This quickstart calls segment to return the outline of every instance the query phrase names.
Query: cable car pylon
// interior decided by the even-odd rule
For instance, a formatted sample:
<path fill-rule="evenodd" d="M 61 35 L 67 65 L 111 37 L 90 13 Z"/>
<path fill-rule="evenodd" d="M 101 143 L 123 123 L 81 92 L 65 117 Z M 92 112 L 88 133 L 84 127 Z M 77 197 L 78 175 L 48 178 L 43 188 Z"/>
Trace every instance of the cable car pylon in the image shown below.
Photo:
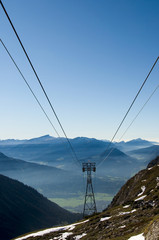
<path fill-rule="evenodd" d="M 93 188 L 92 179 L 92 174 L 90 173 L 95 172 L 96 172 L 96 163 L 87 162 L 89 163 L 84 163 L 82 164 L 82 168 L 83 172 L 87 172 L 87 181 L 85 197 L 84 204 L 83 212 L 83 216 L 90 215 L 96 213 L 97 211 L 95 199 Z"/>

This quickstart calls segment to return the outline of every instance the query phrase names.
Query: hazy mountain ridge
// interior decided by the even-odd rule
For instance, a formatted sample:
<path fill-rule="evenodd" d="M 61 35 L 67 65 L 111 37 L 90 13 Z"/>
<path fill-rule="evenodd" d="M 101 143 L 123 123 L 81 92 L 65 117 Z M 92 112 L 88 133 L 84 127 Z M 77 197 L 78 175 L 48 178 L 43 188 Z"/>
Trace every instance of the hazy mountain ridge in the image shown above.
<path fill-rule="evenodd" d="M 131 151 L 128 152 L 129 155 L 133 157 L 134 157 L 140 161 L 148 163 L 150 161 L 155 158 L 159 155 L 159 145 L 155 145 L 145 148 L 135 150 Z"/>
<path fill-rule="evenodd" d="M 82 198 L 85 192 L 85 183 L 83 180 L 82 171 L 73 159 L 72 159 L 69 147 L 65 139 L 54 138 L 48 135 L 46 135 L 39 138 L 32 139 L 16 144 L 0 144 L 0 151 L 10 157 L 11 162 L 4 166 L 4 162 L 0 161 L 0 173 L 4 175 L 20 181 L 35 188 L 47 197 L 54 200 L 58 201 L 63 199 L 70 198 L 70 205 L 61 205 L 69 210 L 82 211 L 82 206 L 83 202 Z M 97 168 L 95 182 L 95 190 L 97 194 L 101 196 L 97 201 L 98 208 L 101 210 L 105 208 L 103 194 L 107 193 L 108 197 L 106 202 L 110 202 L 110 198 L 117 192 L 125 181 L 141 169 L 145 167 L 147 163 L 144 159 L 141 161 L 127 154 L 116 148 L 114 144 L 110 146 L 114 149 L 107 160 L 98 165 L 106 157 L 110 150 L 105 151 L 110 143 L 92 138 L 79 137 L 71 140 L 71 142 L 81 162 L 86 161 L 97 162 Z M 72 198 L 77 200 L 82 199 L 76 209 L 72 209 Z M 20 159 L 24 160 L 22 163 Z"/>
<path fill-rule="evenodd" d="M 65 138 L 55 138 L 48 135 L 47 135 L 27 140 L 16 140 L 12 139 L 4 140 L 0 140 L 0 151 L 8 156 L 18 158 L 29 161 L 37 162 L 41 162 L 50 165 L 55 161 L 70 160 L 71 154 L 68 144 Z M 109 141 L 105 141 L 96 139 L 94 138 L 78 137 L 73 139 L 69 139 L 76 152 L 79 159 L 80 160 L 93 157 L 93 156 L 102 157 L 107 154 L 106 150 L 109 144 Z M 135 139 L 127 142 L 122 141 L 117 143 L 113 142 L 109 148 L 115 148 L 115 151 L 112 152 L 111 156 L 114 156 L 114 154 L 117 150 L 116 149 L 129 155 L 130 150 L 132 151 L 143 148 L 152 146 L 155 144 L 147 140 L 139 139 Z"/>
<path fill-rule="evenodd" d="M 72 164 L 77 169 L 76 163 L 72 160 L 70 149 L 65 139 L 54 138 L 48 135 L 37 138 L 28 140 L 24 143 L 18 144 L 10 145 L 6 144 L 0 144 L 0 151 L 10 157 L 18 158 L 26 161 L 40 163 L 60 168 L 67 170 L 72 168 Z M 92 138 L 79 137 L 74 139 L 69 139 L 76 152 L 79 161 L 86 161 L 90 160 L 92 161 L 96 161 L 97 164 L 104 159 L 113 147 L 113 150 L 109 157 L 108 162 L 112 161 L 112 162 L 117 160 L 124 159 L 129 162 L 136 161 L 133 157 L 126 154 L 119 149 L 117 149 L 115 144 L 111 144 L 111 148 L 107 149 L 109 142 L 104 142 L 106 141 L 99 140 Z M 140 142 L 145 142 L 145 140 L 141 140 Z M 135 142 L 140 140 L 134 140 L 132 140 Z"/>
<path fill-rule="evenodd" d="M 80 216 L 76 214 L 71 213 L 63 209 L 56 204 L 51 202 L 40 194 L 35 190 L 17 181 L 4 176 L 0 174 L 0 196 L 1 194 L 0 201 L 0 239 L 6 240 L 10 240 L 12 238 L 25 233 L 29 231 L 33 231 L 37 230 L 41 228 L 52 227 L 53 225 L 57 225 L 61 224 L 65 222 L 70 223 L 80 218 Z"/>
<path fill-rule="evenodd" d="M 56 176 L 56 178 L 61 177 L 61 175 L 66 176 L 67 174 L 67 172 L 63 170 L 57 169 L 58 168 L 42 165 L 41 165 L 34 163 L 27 162 L 22 160 L 8 157 L 2 153 L 0 153 L 0 172 L 5 175 L 17 179 L 15 178 L 19 178 L 16 180 L 22 180 L 23 178 L 24 183 L 28 178 L 28 182 L 27 183 L 32 180 L 33 176 L 36 176 L 38 182 L 43 181 L 50 173 L 53 178 L 55 174 Z M 41 178 L 42 175 L 44 179 Z M 34 178 L 34 182 L 35 184 L 35 180 Z"/>
<path fill-rule="evenodd" d="M 0 140 L 0 145 L 15 145 L 29 143 L 31 144 L 45 142 L 56 140 L 58 140 L 58 138 L 55 138 L 49 135 L 45 135 L 40 137 L 29 139 L 20 140 L 18 139 L 12 139 Z"/>
<path fill-rule="evenodd" d="M 71 240 L 75 239 L 92 240 L 106 240 L 110 239 L 115 240 L 129 240 L 136 239 L 151 240 L 155 240 L 159 239 L 159 173 L 159 168 L 158 161 L 159 162 L 159 158 L 149 164 L 153 167 L 142 170 L 130 179 L 126 183 L 117 194 L 108 208 L 101 213 L 93 216 L 88 217 L 88 221 L 81 223 L 77 226 L 71 227 L 72 226 L 63 227 L 64 231 L 61 229 L 58 231 L 54 229 L 43 236 L 36 237 L 35 233 L 34 238 L 26 236 L 24 239 L 33 240 L 45 239 L 54 239 L 55 236 L 57 240 L 58 239 L 63 239 L 64 236 L 69 236 L 68 239 Z M 130 237 L 134 236 L 134 238 Z"/>
<path fill-rule="evenodd" d="M 12 178 L 22 182 L 37 189 L 41 189 L 47 196 L 47 189 L 49 189 L 50 193 L 50 197 L 55 193 L 59 187 L 59 191 L 60 192 L 61 192 L 65 189 L 69 193 L 70 184 L 73 180 L 77 186 L 78 187 L 80 183 L 80 179 L 81 179 L 80 175 L 76 174 L 76 176 L 72 173 L 53 167 L 49 166 L 41 165 L 34 163 L 28 162 L 21 160 L 13 158 L 8 157 L 1 153 L 0 154 L 0 173 L 4 175 Z M 73 184 L 72 189 L 72 191 L 75 191 L 74 186 Z M 63 186 L 64 189 L 60 189 Z"/>
<path fill-rule="evenodd" d="M 65 170 L 73 173 L 76 171 L 78 175 L 82 172 L 78 165 L 76 161 L 72 159 L 70 149 L 67 142 L 57 140 L 41 142 L 42 139 L 48 139 L 48 135 L 40 138 L 40 143 L 34 142 L 34 140 L 31 144 L 25 143 L 26 144 L 10 145 L 0 145 L 0 151 L 8 156 L 21 159 L 30 162 L 51 166 Z M 116 148 L 114 148 L 108 159 L 102 163 L 102 167 L 97 168 L 99 176 L 106 177 L 106 176 L 113 177 L 118 177 L 123 179 L 128 178 L 137 172 L 137 171 L 146 166 L 141 162 L 139 163 L 136 159 L 124 153 Z M 101 164 L 100 163 L 107 155 L 111 149 L 105 151 L 110 143 L 102 141 L 96 139 L 79 137 L 80 138 L 70 139 L 71 143 L 74 148 L 79 160 L 81 164 L 86 161 L 91 161 L 96 162 L 97 166 Z"/>
<path fill-rule="evenodd" d="M 152 146 L 155 144 L 153 142 L 149 141 L 139 138 L 138 139 L 134 139 L 130 141 L 125 142 L 125 141 L 118 142 L 116 143 L 115 141 L 114 145 L 119 149 L 122 151 L 127 152 L 134 150 L 140 149 Z"/>
<path fill-rule="evenodd" d="M 51 160 L 57 160 L 61 158 L 67 159 L 66 160 L 71 159 L 71 152 L 67 142 L 66 139 L 62 138 L 55 138 L 51 137 L 48 135 L 42 137 L 33 139 L 27 140 L 25 142 L 22 140 L 21 144 L 15 144 L 11 144 L 11 145 L 3 143 L 4 144 L 0 144 L 0 151 L 7 155 L 7 156 L 14 157 L 29 161 L 37 161 L 39 162 L 44 160 L 45 157 L 45 162 L 51 164 Z M 96 139 L 92 139 L 81 137 L 79 137 L 74 139 L 70 139 L 70 141 L 72 145 L 77 153 L 79 159 L 91 156 L 95 154 L 99 154 L 106 149 L 108 143 Z M 84 154 L 81 152 L 84 151 Z"/>
<path fill-rule="evenodd" d="M 77 198 L 82 195 L 84 197 L 83 181 L 83 177 L 81 172 L 71 172 L 63 170 L 58 169 L 54 167 L 46 166 L 28 162 L 21 160 L 8 157 L 1 153 L 0 154 L 0 173 L 4 175 L 22 182 L 36 189 L 49 198 L 60 198 L 64 199 L 71 198 Z M 124 182 L 125 180 L 119 178 L 105 177 L 104 178 L 96 177 L 96 187 L 98 187 L 98 193 L 105 193 L 112 195 L 114 195 Z M 83 199 L 82 206 L 78 208 L 80 212 L 83 207 Z M 98 206 L 98 200 L 97 203 Z"/>

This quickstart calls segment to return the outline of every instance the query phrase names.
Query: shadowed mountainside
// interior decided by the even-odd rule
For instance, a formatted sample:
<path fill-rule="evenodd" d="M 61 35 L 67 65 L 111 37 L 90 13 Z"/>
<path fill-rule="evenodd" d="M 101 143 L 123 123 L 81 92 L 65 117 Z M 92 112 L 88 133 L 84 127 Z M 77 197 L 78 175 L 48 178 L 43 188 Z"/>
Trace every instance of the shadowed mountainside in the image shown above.
<path fill-rule="evenodd" d="M 42 228 L 51 227 L 54 225 L 58 225 L 64 223 L 70 223 L 80 218 L 80 215 L 74 214 L 67 211 L 63 209 L 56 204 L 50 201 L 44 197 L 32 188 L 25 185 L 17 181 L 4 176 L 0 174 L 0 196 L 1 194 L 0 201 L 0 239 L 6 240 L 10 240 L 12 238 L 22 234 Z"/>

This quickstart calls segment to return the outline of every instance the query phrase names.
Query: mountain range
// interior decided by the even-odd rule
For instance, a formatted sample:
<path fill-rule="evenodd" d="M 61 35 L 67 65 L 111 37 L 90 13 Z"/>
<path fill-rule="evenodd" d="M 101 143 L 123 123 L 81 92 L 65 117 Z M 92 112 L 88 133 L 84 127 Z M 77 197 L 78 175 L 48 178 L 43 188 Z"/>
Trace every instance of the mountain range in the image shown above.
<path fill-rule="evenodd" d="M 0 143 L 0 167 L 0 173 L 4 175 L 20 181 L 36 189 L 47 197 L 54 200 L 62 200 L 70 199 L 70 203 L 68 207 L 62 204 L 62 206 L 72 210 L 82 211 L 83 202 L 82 197 L 85 193 L 85 181 L 83 181 L 82 168 L 80 169 L 77 163 L 72 159 L 69 147 L 65 139 L 54 138 L 48 135 L 28 140 L 1 140 Z M 152 145 L 153 143 L 140 139 L 134 140 L 129 142 L 113 143 L 111 147 L 113 151 L 104 163 L 103 160 L 110 150 L 106 150 L 108 146 L 109 142 L 90 138 L 79 137 L 74 139 L 69 139 L 74 148 L 79 159 L 80 163 L 89 161 L 96 162 L 97 166 L 96 175 L 93 176 L 93 180 L 96 188 L 95 190 L 98 196 L 97 201 L 98 209 L 102 210 L 110 201 L 110 200 L 128 178 L 132 176 L 141 169 L 143 169 L 151 159 L 156 156 L 152 148 L 158 149 L 158 145 Z M 81 201 L 78 209 L 72 209 L 72 199 L 77 202 L 80 197 Z M 127 145 L 137 149 L 139 150 L 124 151 L 121 151 L 121 146 L 126 149 Z M 108 200 L 104 202 L 104 194 L 108 194 Z M 128 146 L 127 150 L 131 150 Z M 135 147 L 139 144 L 140 147 Z M 146 148 L 145 146 L 150 146 Z"/>
<path fill-rule="evenodd" d="M 126 152 L 139 149 L 149 147 L 154 145 L 156 143 L 152 142 L 149 141 L 145 140 L 144 140 L 140 138 L 136 139 L 134 139 L 130 141 L 124 142 L 125 141 L 118 142 L 116 143 L 115 141 L 114 145 L 119 149 L 122 151 Z"/>
<path fill-rule="evenodd" d="M 59 168 L 66 170 L 78 169 L 78 165 L 76 161 L 72 159 L 72 154 L 66 139 L 62 138 L 54 138 L 48 135 L 28 140 L 0 140 L 0 152 L 1 152 L 8 156 L 31 162 L 47 165 Z M 97 165 L 106 157 L 109 152 L 113 149 L 112 153 L 110 154 L 108 160 L 103 162 L 109 165 L 109 161 L 110 162 L 117 162 L 121 160 L 126 159 L 123 165 L 124 167 L 126 162 L 133 163 L 134 167 L 139 164 L 143 167 L 141 161 L 138 163 L 138 159 L 127 153 L 130 148 L 126 146 L 132 146 L 135 150 L 139 148 L 145 148 L 145 146 L 153 146 L 152 143 L 145 140 L 138 139 L 129 142 L 113 143 L 108 150 L 109 142 L 104 141 L 91 138 L 79 137 L 74 139 L 69 139 L 69 140 L 75 151 L 77 156 L 80 163 L 91 160 L 91 161 L 95 161 Z M 124 168 L 123 171 L 115 171 L 115 176 L 122 176 L 123 172 L 127 173 Z M 136 169 L 131 170 L 133 171 L 128 171 L 128 177 L 136 171 Z M 126 150 L 122 151 L 121 149 L 127 147 L 127 152 Z M 110 172 L 109 166 L 108 167 L 108 172 Z"/>
<path fill-rule="evenodd" d="M 148 162 L 153 159 L 157 157 L 159 154 L 159 145 L 155 145 L 145 148 L 139 149 L 132 151 L 126 152 L 130 155 L 128 156 L 136 157 L 134 158 L 138 159 L 138 161 L 144 162 Z"/>

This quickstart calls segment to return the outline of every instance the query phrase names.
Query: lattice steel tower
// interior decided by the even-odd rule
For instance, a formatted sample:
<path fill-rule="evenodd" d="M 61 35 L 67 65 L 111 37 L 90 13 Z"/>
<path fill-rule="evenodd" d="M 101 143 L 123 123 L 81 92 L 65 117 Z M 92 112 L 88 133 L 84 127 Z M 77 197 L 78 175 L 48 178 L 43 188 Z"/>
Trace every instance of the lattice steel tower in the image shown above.
<path fill-rule="evenodd" d="M 87 172 L 87 183 L 85 197 L 83 213 L 83 216 L 92 214 L 97 212 L 96 204 L 95 199 L 93 188 L 92 181 L 92 177 L 91 173 L 92 171 L 94 172 L 96 171 L 96 167 L 95 165 L 97 164 L 93 163 L 87 162 L 89 163 L 85 163 L 81 164 L 83 165 L 83 172 Z"/>

